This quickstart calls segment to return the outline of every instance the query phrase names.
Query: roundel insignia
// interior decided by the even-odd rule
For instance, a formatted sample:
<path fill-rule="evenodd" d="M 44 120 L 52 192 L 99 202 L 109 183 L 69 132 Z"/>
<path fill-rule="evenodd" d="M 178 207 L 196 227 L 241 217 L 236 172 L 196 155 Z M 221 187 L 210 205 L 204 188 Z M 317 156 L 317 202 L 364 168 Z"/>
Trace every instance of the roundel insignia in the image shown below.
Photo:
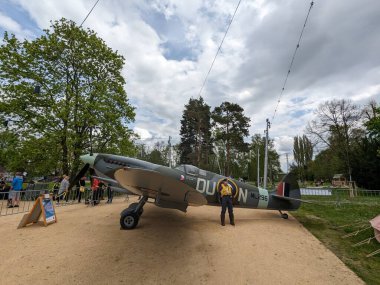
<path fill-rule="evenodd" d="M 239 194 L 239 189 L 235 182 L 229 179 L 228 178 L 228 183 L 231 187 L 232 188 L 233 198 L 237 198 Z M 218 190 L 221 184 L 225 178 L 220 179 L 217 183 L 217 190 Z"/>

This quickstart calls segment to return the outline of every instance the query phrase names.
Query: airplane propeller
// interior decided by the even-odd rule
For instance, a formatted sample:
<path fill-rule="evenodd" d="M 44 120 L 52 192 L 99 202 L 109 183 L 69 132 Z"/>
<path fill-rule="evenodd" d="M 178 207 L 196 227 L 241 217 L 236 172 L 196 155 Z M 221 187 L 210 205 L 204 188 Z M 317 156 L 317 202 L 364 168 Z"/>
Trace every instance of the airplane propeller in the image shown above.
<path fill-rule="evenodd" d="M 70 189 L 77 184 L 78 181 L 84 176 L 89 169 L 90 175 L 93 175 L 94 171 L 91 167 L 90 169 L 90 164 L 88 163 L 86 163 L 83 168 L 79 171 L 75 177 L 71 182 L 69 185 L 69 189 Z"/>

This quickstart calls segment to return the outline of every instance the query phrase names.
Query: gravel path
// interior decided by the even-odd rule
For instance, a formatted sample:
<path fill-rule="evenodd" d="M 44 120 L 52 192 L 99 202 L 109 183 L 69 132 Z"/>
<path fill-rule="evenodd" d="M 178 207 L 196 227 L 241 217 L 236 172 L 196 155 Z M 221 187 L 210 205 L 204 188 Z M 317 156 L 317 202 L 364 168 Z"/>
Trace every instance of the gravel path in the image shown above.
<path fill-rule="evenodd" d="M 23 214 L 0 217 L 0 244 L 2 248 L 0 252 L 0 284 L 175 284 L 364 284 L 360 279 L 291 216 L 286 220 L 281 219 L 276 211 L 235 209 L 236 227 L 228 225 L 224 227 L 219 225 L 219 207 L 189 207 L 187 214 L 174 210 L 162 209 L 146 203 L 139 227 L 131 231 L 121 231 L 119 224 L 119 214 L 133 199 L 126 203 L 121 197 L 111 205 L 101 205 L 94 207 L 88 207 L 82 204 L 56 208 L 58 223 L 47 226 L 35 225 L 15 230 Z"/>

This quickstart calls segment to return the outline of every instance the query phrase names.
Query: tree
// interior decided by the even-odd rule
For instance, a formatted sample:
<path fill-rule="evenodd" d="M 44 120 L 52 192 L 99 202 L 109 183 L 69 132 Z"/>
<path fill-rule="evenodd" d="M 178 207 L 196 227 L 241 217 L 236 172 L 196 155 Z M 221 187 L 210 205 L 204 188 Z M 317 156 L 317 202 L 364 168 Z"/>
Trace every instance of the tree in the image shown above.
<path fill-rule="evenodd" d="M 331 148 L 335 146 L 332 150 L 338 153 L 341 158 L 345 161 L 347 173 L 351 178 L 352 170 L 350 158 L 351 148 L 351 143 L 355 137 L 355 134 L 359 124 L 361 116 L 361 112 L 358 106 L 347 100 L 344 99 L 340 100 L 327 101 L 319 106 L 316 112 L 316 119 L 310 122 L 307 127 L 307 131 L 315 140 L 316 144 L 322 143 L 323 145 Z"/>
<path fill-rule="evenodd" d="M 327 148 L 316 155 L 314 160 L 309 166 L 310 171 L 312 174 L 314 179 L 328 181 L 332 180 L 334 174 L 338 173 L 342 173 L 345 168 L 345 163 L 332 148 Z M 295 168 L 297 171 L 298 169 L 296 166 Z"/>
<path fill-rule="evenodd" d="M 215 107 L 214 111 L 212 113 L 213 124 L 215 129 L 215 140 L 221 141 L 225 146 L 226 150 L 226 154 L 225 175 L 230 176 L 231 154 L 232 150 L 248 152 L 248 144 L 244 142 L 244 138 L 248 136 L 249 134 L 250 119 L 243 114 L 244 110 L 242 107 L 237 104 L 232 103 L 228 102 L 223 102 L 219 107 Z"/>
<path fill-rule="evenodd" d="M 60 164 L 64 173 L 76 174 L 80 163 L 79 157 L 83 152 L 89 149 L 89 135 L 93 135 L 94 145 L 102 149 L 113 149 L 116 153 L 134 151 L 131 142 L 133 135 L 126 124 L 134 119 L 134 108 L 130 106 L 124 87 L 125 81 L 121 73 L 125 59 L 116 52 L 112 51 L 92 30 L 85 30 L 74 23 L 65 19 L 53 22 L 50 30 L 45 30 L 45 34 L 32 41 L 25 40 L 21 42 L 13 35 L 4 34 L 3 43 L 0 47 L 0 91 L 2 95 L 0 107 L 0 114 L 11 119 L 14 125 L 14 131 L 18 133 L 22 140 L 31 142 L 35 139 L 45 138 L 34 142 L 41 144 L 40 149 L 49 149 L 54 146 L 59 156 Z M 122 147 L 118 149 L 120 143 Z"/>
<path fill-rule="evenodd" d="M 307 172 L 308 165 L 309 165 L 312 160 L 313 154 L 313 146 L 311 142 L 307 137 L 308 136 L 304 135 L 301 137 L 297 137 L 299 136 L 294 137 L 293 152 L 295 162 L 297 166 L 297 171 L 300 177 L 298 177 L 302 180 L 304 179 Z"/>
<path fill-rule="evenodd" d="M 365 124 L 370 135 L 372 137 L 376 139 L 380 140 L 380 107 L 374 108 L 373 115 Z"/>
<path fill-rule="evenodd" d="M 183 112 L 181 123 L 181 129 L 180 131 L 181 141 L 179 145 L 180 153 L 180 163 L 187 163 L 195 165 L 199 167 L 209 169 L 209 156 L 212 152 L 211 129 L 210 114 L 210 106 L 205 103 L 202 97 L 198 99 L 190 99 Z"/>
<path fill-rule="evenodd" d="M 380 188 L 380 157 L 378 151 L 380 148 L 380 140 L 373 138 L 374 137 L 363 136 L 361 139 L 356 141 L 352 148 L 352 161 L 353 177 L 358 186 L 363 187 L 367 189 L 373 189 L 375 190 Z"/>
<path fill-rule="evenodd" d="M 152 151 L 148 154 L 147 155 L 146 161 L 161 165 L 165 165 L 167 166 L 169 165 L 169 161 L 168 152 L 169 154 L 168 148 L 163 141 L 155 143 L 155 144 Z"/>

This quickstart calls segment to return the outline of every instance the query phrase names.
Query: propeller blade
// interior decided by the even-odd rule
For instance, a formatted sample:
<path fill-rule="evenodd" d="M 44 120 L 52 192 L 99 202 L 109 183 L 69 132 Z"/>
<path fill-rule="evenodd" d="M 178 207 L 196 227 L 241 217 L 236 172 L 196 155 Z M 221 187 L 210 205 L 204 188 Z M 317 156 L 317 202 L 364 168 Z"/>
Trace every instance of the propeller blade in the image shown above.
<path fill-rule="evenodd" d="M 78 181 L 85 175 L 88 170 L 90 166 L 88 163 L 86 163 L 83 168 L 82 168 L 71 182 L 69 186 L 69 190 L 70 189 L 77 184 Z"/>

